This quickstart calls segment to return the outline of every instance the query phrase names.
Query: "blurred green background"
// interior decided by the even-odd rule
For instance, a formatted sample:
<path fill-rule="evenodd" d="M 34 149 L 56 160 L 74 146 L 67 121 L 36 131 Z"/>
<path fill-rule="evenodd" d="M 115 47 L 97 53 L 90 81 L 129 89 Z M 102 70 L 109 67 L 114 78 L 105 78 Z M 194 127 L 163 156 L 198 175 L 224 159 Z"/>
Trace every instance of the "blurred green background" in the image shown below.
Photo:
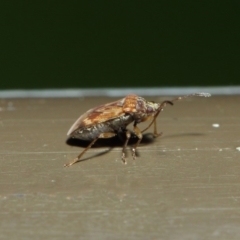
<path fill-rule="evenodd" d="M 118 0 L 104 1 L 20 1 L 2 0 L 0 4 L 1 32 L 0 89 L 82 88 L 93 87 L 110 87 L 183 86 L 240 85 L 240 1 L 181 1 L 177 0 L 169 1 L 140 1 L 134 0 L 122 1 Z"/>

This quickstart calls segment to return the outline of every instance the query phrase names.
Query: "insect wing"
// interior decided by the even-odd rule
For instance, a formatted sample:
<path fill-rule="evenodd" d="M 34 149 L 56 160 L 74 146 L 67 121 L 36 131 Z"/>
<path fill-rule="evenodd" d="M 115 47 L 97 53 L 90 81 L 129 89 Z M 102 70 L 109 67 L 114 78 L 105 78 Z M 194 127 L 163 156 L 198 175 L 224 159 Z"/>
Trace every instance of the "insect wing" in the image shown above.
<path fill-rule="evenodd" d="M 110 120 L 120 116 L 124 114 L 122 107 L 125 99 L 122 99 L 117 101 L 99 106 L 92 109 L 91 109 L 79 117 L 69 130 L 67 134 L 68 136 L 78 129 L 81 128 L 90 126 Z"/>

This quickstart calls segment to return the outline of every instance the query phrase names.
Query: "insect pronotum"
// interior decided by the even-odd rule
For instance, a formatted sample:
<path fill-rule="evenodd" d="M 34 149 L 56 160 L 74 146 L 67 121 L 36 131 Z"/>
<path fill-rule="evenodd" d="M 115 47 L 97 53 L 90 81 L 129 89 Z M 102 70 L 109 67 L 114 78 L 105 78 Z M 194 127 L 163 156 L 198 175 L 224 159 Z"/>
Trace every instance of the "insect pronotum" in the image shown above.
<path fill-rule="evenodd" d="M 195 93 L 193 94 L 187 95 L 175 98 L 172 101 L 166 100 L 161 103 L 157 103 L 150 101 L 148 101 L 141 97 L 136 95 L 127 95 L 125 98 L 93 108 L 89 110 L 78 118 L 76 122 L 72 126 L 67 133 L 68 137 L 89 141 L 89 145 L 72 161 L 69 163 L 64 165 L 65 167 L 70 166 L 77 162 L 79 162 L 84 153 L 100 138 L 110 138 L 120 133 L 124 132 L 126 135 L 126 139 L 123 145 L 122 152 L 122 160 L 126 165 L 126 160 L 125 153 L 128 142 L 131 136 L 131 132 L 127 128 L 128 125 L 133 122 L 133 133 L 137 136 L 138 140 L 132 149 L 132 156 L 134 160 L 136 157 L 136 149 L 142 139 L 142 134 L 154 124 L 154 136 L 158 136 L 160 135 L 157 131 L 156 119 L 160 113 L 167 104 L 173 105 L 173 102 L 186 98 L 194 96 L 205 97 L 210 97 L 210 93 Z M 142 130 L 138 128 L 137 124 L 151 119 L 152 120 L 146 129 Z"/>

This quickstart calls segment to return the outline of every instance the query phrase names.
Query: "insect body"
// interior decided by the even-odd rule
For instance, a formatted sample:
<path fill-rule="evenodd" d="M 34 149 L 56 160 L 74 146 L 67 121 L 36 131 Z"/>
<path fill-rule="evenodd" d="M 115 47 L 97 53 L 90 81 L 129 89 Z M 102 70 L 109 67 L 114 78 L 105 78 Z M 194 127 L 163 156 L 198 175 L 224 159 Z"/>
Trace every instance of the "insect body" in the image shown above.
<path fill-rule="evenodd" d="M 136 95 L 128 95 L 124 98 L 117 101 L 96 107 L 91 109 L 81 116 L 77 120 L 72 126 L 69 130 L 67 134 L 69 137 L 89 141 L 90 143 L 80 154 L 80 155 L 71 162 L 63 166 L 70 166 L 79 161 L 85 152 L 100 138 L 110 138 L 122 132 L 126 133 L 126 139 L 123 146 L 122 151 L 122 159 L 125 164 L 126 162 L 125 153 L 126 147 L 131 136 L 130 131 L 126 129 L 128 125 L 133 122 L 133 130 L 134 134 L 138 137 L 138 140 L 132 149 L 132 153 L 133 159 L 137 158 L 135 153 L 137 147 L 141 141 L 142 137 L 142 133 L 148 129 L 154 123 L 154 136 L 160 136 L 157 132 L 156 119 L 159 114 L 167 104 L 173 105 L 173 102 L 178 100 L 192 96 L 201 96 L 208 97 L 211 95 L 207 93 L 196 93 L 194 94 L 188 95 L 181 97 L 176 98 L 170 101 L 166 100 L 161 103 L 156 103 L 147 101 L 143 98 Z M 152 120 L 148 127 L 142 131 L 138 128 L 137 124 L 146 121 L 152 119 Z"/>

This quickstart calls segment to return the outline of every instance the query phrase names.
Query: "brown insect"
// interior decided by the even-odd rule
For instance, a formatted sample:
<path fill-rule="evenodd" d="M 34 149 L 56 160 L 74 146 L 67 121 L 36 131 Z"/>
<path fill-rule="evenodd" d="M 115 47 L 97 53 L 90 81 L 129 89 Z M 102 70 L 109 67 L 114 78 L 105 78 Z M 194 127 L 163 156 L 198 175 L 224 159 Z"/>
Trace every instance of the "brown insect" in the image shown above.
<path fill-rule="evenodd" d="M 91 143 L 79 154 L 79 156 L 69 163 L 63 166 L 70 166 L 79 161 L 85 152 L 100 138 L 110 138 L 122 132 L 126 134 L 126 139 L 122 149 L 122 160 L 126 165 L 125 150 L 132 133 L 126 127 L 133 121 L 133 133 L 137 136 L 138 140 L 132 149 L 132 155 L 134 160 L 136 157 L 136 149 L 142 139 L 142 134 L 154 124 L 154 136 L 162 135 L 157 132 L 156 118 L 167 104 L 173 105 L 173 102 L 176 101 L 193 96 L 207 97 L 212 96 L 208 93 L 194 93 L 186 96 L 178 97 L 170 101 L 166 100 L 161 103 L 156 103 L 151 101 L 147 101 L 142 97 L 135 95 L 127 95 L 126 97 L 111 103 L 99 106 L 91 109 L 79 117 L 69 130 L 67 134 L 70 138 L 75 138 L 88 141 Z M 152 120 L 148 127 L 142 131 L 138 128 L 137 124 L 151 119 Z"/>

